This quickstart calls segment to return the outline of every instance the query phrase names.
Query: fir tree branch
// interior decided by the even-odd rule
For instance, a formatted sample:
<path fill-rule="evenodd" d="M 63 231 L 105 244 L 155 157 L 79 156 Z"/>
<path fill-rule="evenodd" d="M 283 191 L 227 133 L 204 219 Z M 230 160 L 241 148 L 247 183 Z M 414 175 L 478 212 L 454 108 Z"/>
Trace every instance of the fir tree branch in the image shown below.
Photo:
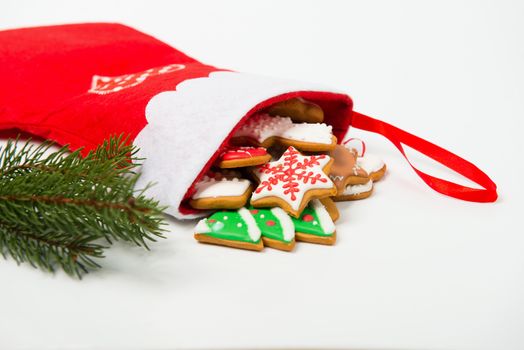
<path fill-rule="evenodd" d="M 51 142 L 35 145 L 29 142 L 22 144 L 17 140 L 10 140 L 0 152 L 0 252 L 4 257 L 11 256 L 19 263 L 26 262 L 45 270 L 53 271 L 57 265 L 70 275 L 78 275 L 98 266 L 91 258 L 101 258 L 104 247 L 94 242 L 104 238 L 109 244 L 116 240 L 128 241 L 147 248 L 146 242 L 162 236 L 164 222 L 163 211 L 158 202 L 146 197 L 143 190 L 138 192 L 134 189 L 138 176 L 133 170 L 139 165 L 135 156 L 136 148 L 127 144 L 128 140 L 120 136 L 111 138 L 83 158 L 79 150 L 69 153 L 67 146 L 50 153 Z"/>
<path fill-rule="evenodd" d="M 55 270 L 54 263 L 59 262 L 64 271 L 71 275 L 76 275 L 81 279 L 81 272 L 87 273 L 89 268 L 97 268 L 101 266 L 91 259 L 92 257 L 103 258 L 103 249 L 102 245 L 90 243 L 93 238 L 87 237 L 83 238 L 79 237 L 72 238 L 70 234 L 60 235 L 47 233 L 45 236 L 38 235 L 33 232 L 24 231 L 8 223 L 0 221 L 0 246 L 5 247 L 1 251 L 4 258 L 7 258 L 7 252 L 18 263 L 28 262 L 33 266 L 52 272 Z"/>
<path fill-rule="evenodd" d="M 108 201 L 104 201 L 93 199 L 82 199 L 68 198 L 61 195 L 53 196 L 49 196 L 45 195 L 39 196 L 34 195 L 28 196 L 6 195 L 8 196 L 0 196 L 0 201 L 17 201 L 38 203 L 38 202 L 58 205 L 62 204 L 63 205 L 67 204 L 79 206 L 90 206 L 99 209 L 104 209 L 104 208 L 121 210 L 126 212 L 130 215 L 132 215 L 134 210 L 148 213 L 151 208 L 137 206 L 136 201 L 132 196 L 124 203 L 116 203 Z"/>

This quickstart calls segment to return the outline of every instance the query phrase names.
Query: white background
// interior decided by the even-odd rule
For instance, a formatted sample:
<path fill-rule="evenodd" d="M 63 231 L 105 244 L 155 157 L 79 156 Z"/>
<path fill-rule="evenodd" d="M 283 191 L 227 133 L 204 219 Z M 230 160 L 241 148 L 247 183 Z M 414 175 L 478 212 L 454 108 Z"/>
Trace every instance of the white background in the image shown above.
<path fill-rule="evenodd" d="M 524 7 L 522 2 L 500 1 L 393 1 L 288 2 L 208 1 L 39 1 L 1 0 L 0 5 L 0 29 L 82 21 L 118 21 L 134 26 L 163 40 L 205 62 L 232 69 L 324 83 L 347 91 L 354 98 L 356 110 L 388 121 L 458 153 L 487 172 L 499 184 L 500 198 L 496 204 L 473 204 L 444 197 L 426 187 L 385 139 L 353 130 L 351 134 L 366 139 L 370 152 L 383 156 L 390 169 L 369 200 L 339 205 L 343 215 L 338 226 L 338 243 L 333 247 L 299 244 L 292 254 L 270 249 L 257 253 L 197 244 L 192 237 L 193 223 L 171 222 L 171 232 L 149 252 L 121 244 L 109 250 L 102 269 L 77 282 L 60 273 L 52 276 L 26 266 L 17 266 L 12 260 L 0 261 L 0 349 L 141 349 L 262 347 L 291 348 L 312 347 L 374 349 L 524 349 L 524 286 L 523 187 Z M 420 159 L 421 166 L 433 168 Z"/>

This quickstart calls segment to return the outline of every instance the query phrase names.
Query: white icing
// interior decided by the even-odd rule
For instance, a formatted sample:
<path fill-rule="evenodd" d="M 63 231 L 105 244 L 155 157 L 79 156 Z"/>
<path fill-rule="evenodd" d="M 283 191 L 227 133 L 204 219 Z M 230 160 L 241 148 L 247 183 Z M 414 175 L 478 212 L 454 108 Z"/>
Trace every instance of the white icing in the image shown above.
<path fill-rule="evenodd" d="M 311 204 L 320 222 L 320 225 L 322 229 L 325 233 L 327 235 L 332 235 L 335 231 L 335 225 L 329 214 L 322 203 L 318 200 L 316 199 L 311 201 Z"/>
<path fill-rule="evenodd" d="M 220 221 L 217 221 L 212 224 L 212 230 L 215 231 L 219 231 L 223 229 L 225 225 L 224 224 L 224 223 Z"/>
<path fill-rule="evenodd" d="M 366 192 L 371 191 L 373 187 L 373 181 L 371 180 L 366 183 L 367 184 L 353 185 L 347 186 L 343 193 L 343 195 L 355 195 Z"/>
<path fill-rule="evenodd" d="M 199 221 L 195 227 L 194 231 L 197 233 L 207 233 L 211 232 L 211 230 L 209 226 L 207 225 L 206 220 L 208 219 L 201 219 L 203 220 L 199 220 Z"/>
<path fill-rule="evenodd" d="M 287 139 L 315 143 L 332 144 L 332 127 L 322 123 L 305 123 L 293 124 L 289 117 L 271 116 L 267 114 L 258 114 L 251 117 L 236 133 L 234 137 L 248 137 L 262 143 L 267 139 L 271 137 L 281 137 Z"/>
<path fill-rule="evenodd" d="M 257 242 L 260 239 L 261 235 L 261 231 L 256 223 L 255 219 L 254 218 L 248 209 L 244 208 L 239 208 L 238 212 L 241 217 L 247 225 L 247 230 L 250 237 L 253 242 Z"/>
<path fill-rule="evenodd" d="M 340 175 L 330 175 L 330 178 L 335 181 L 342 181 L 344 178 L 344 176 Z"/>
<path fill-rule="evenodd" d="M 297 162 L 290 167 L 285 165 L 288 152 L 291 150 L 296 152 L 296 149 L 289 147 L 279 160 L 269 163 L 265 165 L 256 167 L 253 172 L 260 182 L 259 186 L 253 193 L 251 200 L 252 202 L 268 196 L 275 196 L 282 199 L 288 203 L 293 210 L 298 210 L 306 192 L 313 189 L 326 189 L 333 188 L 334 184 L 331 180 L 322 170 L 331 159 L 327 156 L 304 156 L 299 153 L 297 155 Z M 283 186 L 289 182 L 279 181 L 276 183 L 271 183 L 271 189 L 266 188 L 262 188 L 264 182 L 275 178 L 274 174 L 264 172 L 265 167 L 277 168 L 277 175 L 291 176 L 289 170 L 295 173 L 293 182 L 297 184 L 298 192 L 295 192 L 296 199 L 292 200 L 290 194 L 284 194 L 289 189 Z M 308 167 L 304 170 L 296 169 L 298 165 L 303 164 L 311 157 L 317 157 L 319 165 L 315 165 L 312 167 Z M 314 176 L 318 175 L 319 179 L 315 181 L 305 181 L 303 178 L 299 180 L 297 175 L 302 175 L 305 174 L 310 174 Z M 257 194 L 258 188 L 263 189 Z M 325 182 L 320 181 L 320 179 L 325 179 Z"/>
<path fill-rule="evenodd" d="M 350 139 L 343 141 L 342 144 L 344 147 L 353 153 L 357 154 L 355 155 L 364 154 L 365 150 L 365 144 L 362 140 L 355 138 L 350 138 Z M 352 141 L 360 141 L 360 153 L 359 151 L 356 147 L 352 146 Z"/>
<path fill-rule="evenodd" d="M 242 196 L 246 191 L 250 185 L 250 181 L 245 179 L 240 179 L 236 178 L 229 179 L 223 178 L 220 180 L 206 176 L 195 185 L 196 192 L 192 197 L 192 199 L 209 198 L 223 197 L 234 196 Z"/>
<path fill-rule="evenodd" d="M 268 114 L 257 114 L 248 119 L 244 125 L 239 129 L 235 135 L 235 137 L 248 137 L 253 139 L 260 143 L 269 138 L 270 137 L 279 135 L 286 130 L 293 126 L 291 119 L 287 117 L 271 116 Z"/>
<path fill-rule="evenodd" d="M 357 165 L 361 168 L 363 169 L 369 174 L 376 172 L 382 169 L 385 165 L 383 161 L 379 158 L 373 155 L 366 154 L 364 157 L 361 157 L 357 158 Z"/>
<path fill-rule="evenodd" d="M 294 238 L 295 234 L 295 228 L 292 220 L 286 212 L 280 208 L 276 207 L 271 209 L 271 213 L 278 219 L 282 228 L 283 233 L 283 237 L 285 241 L 289 242 Z"/>
<path fill-rule="evenodd" d="M 299 124 L 295 124 L 290 128 L 284 131 L 280 136 L 287 139 L 316 143 L 327 144 L 332 144 L 332 126 L 329 126 L 324 123 L 301 123 Z"/>

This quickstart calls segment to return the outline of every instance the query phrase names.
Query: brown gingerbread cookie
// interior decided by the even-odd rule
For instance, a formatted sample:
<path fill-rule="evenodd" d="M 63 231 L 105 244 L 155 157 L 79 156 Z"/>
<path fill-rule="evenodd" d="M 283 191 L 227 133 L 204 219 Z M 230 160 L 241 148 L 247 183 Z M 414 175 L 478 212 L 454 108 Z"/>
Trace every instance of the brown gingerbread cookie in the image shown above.
<path fill-rule="evenodd" d="M 358 165 L 357 160 L 358 155 L 356 149 L 349 149 L 342 145 L 338 145 L 328 154 L 335 160 L 330 170 L 330 177 L 337 187 L 337 195 L 341 195 L 349 185 L 362 185 L 367 183 L 370 179 L 368 173 Z"/>
<path fill-rule="evenodd" d="M 367 154 L 357 158 L 356 163 L 357 167 L 369 174 L 368 181 L 364 183 L 348 184 L 343 191 L 338 193 L 333 199 L 335 201 L 347 201 L 364 199 L 369 197 L 373 193 L 374 187 L 374 182 L 379 181 L 385 175 L 387 167 L 384 162 L 379 158 L 373 155 L 371 155 Z"/>
<path fill-rule="evenodd" d="M 275 104 L 268 109 L 268 113 L 273 116 L 289 117 L 294 122 L 318 123 L 322 123 L 324 119 L 324 112 L 318 105 L 300 98 L 293 98 Z"/>

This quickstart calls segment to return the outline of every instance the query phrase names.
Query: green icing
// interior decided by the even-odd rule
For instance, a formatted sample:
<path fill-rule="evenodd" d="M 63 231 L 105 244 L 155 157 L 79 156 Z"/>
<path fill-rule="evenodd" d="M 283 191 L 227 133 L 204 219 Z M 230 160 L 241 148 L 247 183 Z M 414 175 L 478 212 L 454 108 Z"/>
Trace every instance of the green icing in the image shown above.
<path fill-rule="evenodd" d="M 252 243 L 254 242 L 250 237 L 248 231 L 248 226 L 237 211 L 220 211 L 213 214 L 208 218 L 204 220 L 211 231 L 203 234 L 220 239 L 232 240 L 237 241 L 242 241 Z M 257 241 L 253 243 L 258 243 L 260 240 Z"/>
<path fill-rule="evenodd" d="M 283 229 L 278 218 L 274 215 L 269 208 L 255 208 L 251 206 L 247 208 L 251 213 L 255 219 L 257 225 L 261 231 L 262 236 L 280 241 L 287 242 L 284 238 L 283 233 Z"/>
<path fill-rule="evenodd" d="M 291 217 L 295 226 L 295 230 L 302 233 L 320 236 L 331 236 L 331 234 L 327 234 L 321 227 L 319 218 L 314 210 L 310 204 L 303 211 L 298 219 L 293 217 Z"/>

